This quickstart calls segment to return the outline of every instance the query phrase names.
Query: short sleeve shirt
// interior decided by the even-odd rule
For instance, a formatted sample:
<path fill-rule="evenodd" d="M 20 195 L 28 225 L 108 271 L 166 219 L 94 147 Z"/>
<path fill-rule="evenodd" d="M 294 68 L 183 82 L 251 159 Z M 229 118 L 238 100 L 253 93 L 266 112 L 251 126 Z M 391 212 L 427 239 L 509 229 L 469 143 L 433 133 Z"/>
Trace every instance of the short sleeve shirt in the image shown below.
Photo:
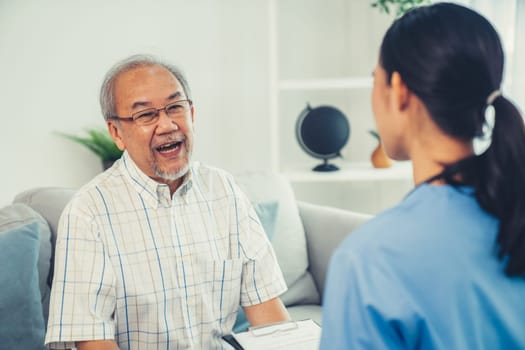
<path fill-rule="evenodd" d="M 121 349 L 203 349 L 228 348 L 219 337 L 231 332 L 240 305 L 245 306 L 255 305 L 279 296 L 287 289 L 271 245 L 250 202 L 239 189 L 230 175 L 220 170 L 195 163 L 191 167 L 182 184 L 171 198 L 168 186 L 154 181 L 141 172 L 126 152 L 123 157 L 112 167 L 78 191 L 61 216 L 56 245 L 56 257 L 46 341 L 51 347 L 62 348 L 72 347 L 75 341 L 107 339 L 115 339 Z"/>
<path fill-rule="evenodd" d="M 434 186 L 424 184 L 418 187 L 397 206 L 375 217 L 349 236 L 336 251 L 330 263 L 323 303 L 323 330 L 320 349 L 525 349 L 525 279 L 505 276 L 504 271 L 505 261 L 497 258 L 496 240 L 499 221 L 479 206 L 470 187 Z"/>

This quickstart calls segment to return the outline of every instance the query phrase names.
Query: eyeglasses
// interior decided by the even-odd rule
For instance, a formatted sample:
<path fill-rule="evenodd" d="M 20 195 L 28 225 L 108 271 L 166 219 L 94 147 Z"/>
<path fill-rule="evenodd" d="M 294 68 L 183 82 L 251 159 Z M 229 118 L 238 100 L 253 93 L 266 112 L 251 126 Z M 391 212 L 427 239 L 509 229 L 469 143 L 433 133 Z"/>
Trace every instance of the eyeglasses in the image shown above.
<path fill-rule="evenodd" d="M 130 121 L 134 122 L 138 125 L 144 126 L 153 124 L 157 122 L 160 115 L 160 111 L 164 110 L 166 114 L 169 118 L 174 119 L 180 117 L 185 116 L 187 111 L 192 107 L 192 101 L 188 99 L 176 101 L 160 108 L 150 108 L 142 110 L 132 114 L 130 117 L 126 117 L 112 116 L 107 119 L 126 121 Z"/>

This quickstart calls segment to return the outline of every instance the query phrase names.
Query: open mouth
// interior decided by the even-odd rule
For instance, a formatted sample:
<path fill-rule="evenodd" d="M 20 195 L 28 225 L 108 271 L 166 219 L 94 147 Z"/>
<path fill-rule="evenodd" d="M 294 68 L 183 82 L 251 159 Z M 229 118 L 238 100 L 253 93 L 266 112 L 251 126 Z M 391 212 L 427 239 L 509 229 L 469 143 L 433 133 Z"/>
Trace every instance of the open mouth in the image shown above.
<path fill-rule="evenodd" d="M 158 147 L 156 147 L 156 150 L 160 153 L 169 153 L 175 151 L 181 147 L 182 143 L 181 141 L 176 141 L 178 142 L 172 142 L 164 144 Z"/>

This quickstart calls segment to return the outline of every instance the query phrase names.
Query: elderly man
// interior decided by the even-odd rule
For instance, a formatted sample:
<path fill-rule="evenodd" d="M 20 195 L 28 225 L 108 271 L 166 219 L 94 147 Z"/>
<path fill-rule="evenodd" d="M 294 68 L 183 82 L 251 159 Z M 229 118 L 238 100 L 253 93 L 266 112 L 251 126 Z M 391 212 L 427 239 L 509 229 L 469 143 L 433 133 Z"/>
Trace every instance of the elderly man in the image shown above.
<path fill-rule="evenodd" d="M 175 67 L 148 56 L 133 56 L 117 64 L 107 75 L 101 89 L 101 106 L 112 138 L 124 154 L 113 166 L 79 190 L 62 214 L 56 246 L 55 269 L 46 342 L 51 347 L 66 348 L 76 345 L 78 349 L 208 349 L 229 347 L 220 338 L 231 331 L 240 304 L 252 326 L 284 320 L 290 318 L 279 297 L 286 287 L 272 248 L 252 207 L 230 175 L 221 170 L 190 162 L 193 146 L 194 109 L 186 79 Z"/>

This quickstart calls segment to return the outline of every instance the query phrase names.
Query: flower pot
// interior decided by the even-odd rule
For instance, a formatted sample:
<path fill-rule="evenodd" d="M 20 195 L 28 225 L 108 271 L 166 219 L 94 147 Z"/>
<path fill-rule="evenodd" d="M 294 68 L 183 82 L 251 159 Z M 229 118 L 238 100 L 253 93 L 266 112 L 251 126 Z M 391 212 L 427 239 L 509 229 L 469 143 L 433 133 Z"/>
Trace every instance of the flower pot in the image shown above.
<path fill-rule="evenodd" d="M 377 146 L 374 150 L 371 155 L 371 161 L 374 168 L 388 168 L 392 165 L 392 161 L 388 156 L 385 151 L 381 142 L 379 142 Z"/>

